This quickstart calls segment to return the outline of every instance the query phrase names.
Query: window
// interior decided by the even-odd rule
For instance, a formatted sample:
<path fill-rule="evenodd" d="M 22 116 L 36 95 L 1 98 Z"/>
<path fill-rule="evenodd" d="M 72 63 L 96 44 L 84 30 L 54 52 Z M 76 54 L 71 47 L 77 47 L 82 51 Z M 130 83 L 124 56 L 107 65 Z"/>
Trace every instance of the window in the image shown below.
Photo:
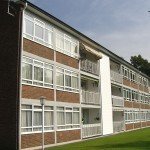
<path fill-rule="evenodd" d="M 22 118 L 21 116 L 21 122 L 22 132 L 31 132 L 32 130 L 32 106 L 28 105 L 22 105 L 22 110 L 21 114 Z"/>
<path fill-rule="evenodd" d="M 124 100 L 132 101 L 131 100 L 131 90 L 129 89 L 124 88 L 123 90 Z"/>
<path fill-rule="evenodd" d="M 22 105 L 21 110 L 21 129 L 22 133 L 33 132 L 37 132 L 42 131 L 42 106 L 34 105 Z M 52 115 L 54 115 L 53 111 L 54 111 L 52 106 L 45 106 L 44 109 L 44 128 L 45 132 L 47 130 L 53 130 L 54 128 L 54 120 L 53 122 L 54 116 Z"/>
<path fill-rule="evenodd" d="M 144 121 L 142 122 L 146 121 L 146 113 L 147 112 L 143 111 L 141 113 L 141 121 Z"/>
<path fill-rule="evenodd" d="M 130 123 L 134 121 L 133 113 L 132 110 L 126 110 L 125 113 L 125 121 L 126 123 Z"/>
<path fill-rule="evenodd" d="M 24 56 L 23 58 L 22 65 L 22 82 L 26 84 L 30 84 L 35 85 L 49 87 L 53 87 L 53 66 L 51 64 L 45 63 L 41 61 L 30 58 Z"/>
<path fill-rule="evenodd" d="M 32 59 L 26 58 L 24 56 L 22 64 L 22 78 L 26 79 L 23 81 L 27 83 L 32 83 L 32 70 L 33 72 L 32 63 L 33 63 Z"/>
<path fill-rule="evenodd" d="M 51 48 L 53 47 L 53 40 L 52 42 L 53 34 L 53 28 L 45 22 L 40 19 L 39 19 L 33 15 L 29 14 L 31 13 L 25 12 L 24 15 L 24 37 L 28 38 L 29 39 L 44 45 Z"/>
<path fill-rule="evenodd" d="M 132 91 L 132 101 L 138 101 L 138 92 L 137 91 L 133 91 L 132 89 L 131 93 Z"/>
<path fill-rule="evenodd" d="M 26 11 L 24 14 L 24 37 L 29 39 L 46 46 L 52 48 L 53 48 L 53 43 L 57 44 L 56 45 L 56 50 L 61 52 L 72 57 L 77 58 L 78 58 L 79 52 L 79 42 L 74 38 L 56 29 L 55 31 L 53 27 L 51 25 L 40 18 L 31 14 L 30 13 Z M 53 30 L 54 30 L 56 35 L 54 40 L 54 37 Z"/>
<path fill-rule="evenodd" d="M 79 112 L 79 108 L 65 107 L 57 107 L 57 127 L 58 131 L 60 129 L 66 129 L 75 128 L 79 128 L 80 126 Z"/>
<path fill-rule="evenodd" d="M 28 36 L 28 37 L 32 39 L 32 38 L 34 34 L 34 25 L 33 21 L 30 20 L 26 18 L 25 21 L 25 29 L 24 30 L 26 31 L 24 31 Z"/>
<path fill-rule="evenodd" d="M 78 73 L 68 70 L 57 67 L 56 70 L 56 79 L 57 89 L 60 89 L 69 91 L 73 91 L 78 92 L 79 90 L 79 85 L 78 81 L 79 83 L 79 78 Z"/>
<path fill-rule="evenodd" d="M 56 31 L 56 50 L 57 50 L 64 53 L 65 54 L 66 54 L 73 57 L 78 57 L 78 44 L 77 40 L 76 40 L 73 38 L 57 30 Z"/>

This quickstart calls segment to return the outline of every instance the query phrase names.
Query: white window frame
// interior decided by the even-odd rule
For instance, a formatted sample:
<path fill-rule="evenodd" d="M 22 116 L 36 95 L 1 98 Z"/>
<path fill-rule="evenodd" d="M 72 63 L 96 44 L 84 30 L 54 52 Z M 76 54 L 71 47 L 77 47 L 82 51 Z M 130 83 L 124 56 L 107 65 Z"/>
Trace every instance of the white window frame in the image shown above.
<path fill-rule="evenodd" d="M 26 129 L 30 128 L 31 130 L 32 131 L 27 131 L 25 132 L 21 131 L 21 134 L 28 134 L 37 133 L 41 133 L 42 131 L 42 125 L 38 126 L 34 126 L 34 112 L 41 112 L 42 114 L 42 106 L 40 105 L 36 105 L 38 104 L 34 105 L 36 104 L 21 104 L 24 105 L 31 106 L 31 109 L 22 109 L 21 107 L 21 112 L 24 111 L 31 111 L 32 113 L 32 124 L 31 122 L 32 126 L 28 127 L 21 127 L 21 129 Z M 54 106 L 51 106 L 45 105 L 44 109 L 44 113 L 45 112 L 49 111 L 47 112 L 53 112 L 53 124 L 49 126 L 46 126 L 44 125 L 44 132 L 50 132 L 54 131 L 54 120 L 55 118 L 54 117 Z M 49 110 L 46 109 L 45 111 L 45 107 L 49 107 L 53 108 L 53 109 Z M 41 130 L 37 131 L 35 131 L 33 130 L 37 128 L 41 128 Z M 41 109 L 35 109 L 35 107 L 41 107 Z M 48 127 L 52 129 L 46 130 L 45 128 L 49 128 Z"/>
<path fill-rule="evenodd" d="M 22 62 L 23 63 L 32 65 L 32 80 L 26 79 L 22 77 L 22 84 L 29 85 L 31 85 L 40 87 L 49 88 L 53 88 L 54 78 L 54 66 L 52 64 L 45 62 L 35 59 L 28 57 L 24 56 L 22 57 L 26 59 L 30 59 L 32 62 L 33 63 L 29 63 L 25 61 L 24 60 L 23 58 Z M 39 67 L 43 69 L 43 81 L 39 81 L 34 79 L 34 67 Z M 52 76 L 53 74 L 52 79 L 52 83 L 49 83 L 45 82 L 45 76 L 44 72 L 46 68 L 47 69 L 51 71 L 52 71 Z M 44 66 L 47 65 L 48 65 L 52 67 L 52 69 L 51 69 L 47 67 Z M 35 62 L 38 62 L 42 64 L 40 65 L 36 64 Z M 36 83 L 38 84 L 35 84 Z"/>
<path fill-rule="evenodd" d="M 79 129 L 80 127 L 80 108 L 79 107 L 73 107 L 65 106 L 67 107 L 61 106 L 57 106 L 56 111 L 57 113 L 56 114 L 59 112 L 63 112 L 64 114 L 64 119 L 65 117 L 64 121 L 64 125 L 58 125 L 58 122 L 57 125 L 57 131 L 66 130 L 75 129 Z M 69 112 L 70 112 L 72 116 L 72 123 L 71 124 L 67 124 L 66 119 L 66 113 Z M 79 123 L 78 124 L 74 124 L 73 121 L 73 113 L 78 113 L 79 115 Z M 64 108 L 61 110 L 57 108 L 59 108 Z M 78 109 L 78 111 L 73 109 L 77 109 L 76 108 Z"/>
<path fill-rule="evenodd" d="M 62 68 L 58 66 L 56 66 L 56 73 L 64 74 L 63 75 L 64 78 L 62 79 L 64 79 L 63 86 L 59 85 L 58 86 L 56 82 L 56 86 L 57 90 L 61 90 L 66 91 L 78 93 L 79 91 L 79 73 L 77 72 Z M 71 87 L 65 85 L 66 81 L 65 76 L 67 75 L 71 76 Z M 77 79 L 78 84 L 77 82 L 78 87 L 77 88 L 73 88 L 72 85 L 72 81 L 73 83 L 72 78 L 72 77 L 76 77 L 78 80 Z M 76 74 L 77 74 L 77 76 L 73 75 Z M 66 73 L 69 72 L 71 73 Z M 61 70 L 63 71 L 60 71 Z"/>

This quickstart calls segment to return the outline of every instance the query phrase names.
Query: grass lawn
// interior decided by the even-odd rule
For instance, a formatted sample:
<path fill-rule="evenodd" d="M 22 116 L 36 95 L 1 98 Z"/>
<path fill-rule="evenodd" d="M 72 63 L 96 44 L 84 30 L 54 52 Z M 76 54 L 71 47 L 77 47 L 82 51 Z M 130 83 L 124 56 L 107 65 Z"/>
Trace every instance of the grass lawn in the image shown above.
<path fill-rule="evenodd" d="M 71 144 L 69 144 L 61 146 L 53 147 L 46 149 L 47 150 L 121 150 L 119 149 L 126 150 L 150 150 L 150 128 L 145 128 L 147 129 L 143 129 L 119 134 L 105 137 L 89 140 L 84 141 Z"/>

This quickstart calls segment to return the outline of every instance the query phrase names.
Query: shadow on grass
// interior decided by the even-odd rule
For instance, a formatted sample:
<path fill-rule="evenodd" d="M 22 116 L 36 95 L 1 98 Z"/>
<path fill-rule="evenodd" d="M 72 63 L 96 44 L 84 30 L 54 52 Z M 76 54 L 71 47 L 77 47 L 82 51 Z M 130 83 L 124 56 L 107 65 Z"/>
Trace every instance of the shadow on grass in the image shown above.
<path fill-rule="evenodd" d="M 115 143 L 117 144 L 108 144 L 110 143 L 103 145 L 91 146 L 91 150 L 104 149 L 124 149 L 122 148 L 127 149 L 137 149 L 146 150 L 150 150 L 150 141 L 137 141 L 139 142 L 134 142 L 121 144 L 117 143 L 119 144 Z M 89 148 L 90 150 L 90 145 Z M 88 147 L 87 148 L 88 150 Z"/>

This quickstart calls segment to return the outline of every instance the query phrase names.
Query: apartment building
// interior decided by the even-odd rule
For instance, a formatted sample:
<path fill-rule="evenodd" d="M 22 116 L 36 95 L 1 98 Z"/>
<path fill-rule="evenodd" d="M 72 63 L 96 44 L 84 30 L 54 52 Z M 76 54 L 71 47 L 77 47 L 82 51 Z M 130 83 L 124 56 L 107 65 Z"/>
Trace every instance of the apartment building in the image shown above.
<path fill-rule="evenodd" d="M 17 1 L 0 1 L 1 9 L 0 17 L 2 21 L 0 25 L 0 47 L 2 51 L 0 58 L 1 69 L 0 102 L 0 145 L 6 149 L 39 149 L 43 145 L 47 147 L 65 143 L 79 141 L 84 139 L 116 133 L 131 130 L 138 129 L 150 126 L 150 78 L 136 69 L 130 64 L 101 45 L 66 24 L 33 4 L 24 0 Z M 40 102 L 44 99 L 44 103 Z"/>

